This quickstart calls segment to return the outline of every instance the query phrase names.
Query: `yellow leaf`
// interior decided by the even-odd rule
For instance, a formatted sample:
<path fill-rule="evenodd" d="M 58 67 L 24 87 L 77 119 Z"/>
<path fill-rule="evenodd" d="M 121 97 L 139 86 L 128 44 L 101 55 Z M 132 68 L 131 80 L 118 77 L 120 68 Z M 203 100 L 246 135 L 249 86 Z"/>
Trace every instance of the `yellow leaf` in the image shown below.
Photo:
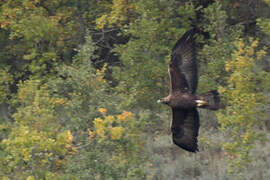
<path fill-rule="evenodd" d="M 113 129 L 112 127 L 110 132 L 111 134 L 111 138 L 114 140 L 119 140 L 121 137 L 124 130 L 124 128 L 122 127 L 113 127 Z"/>

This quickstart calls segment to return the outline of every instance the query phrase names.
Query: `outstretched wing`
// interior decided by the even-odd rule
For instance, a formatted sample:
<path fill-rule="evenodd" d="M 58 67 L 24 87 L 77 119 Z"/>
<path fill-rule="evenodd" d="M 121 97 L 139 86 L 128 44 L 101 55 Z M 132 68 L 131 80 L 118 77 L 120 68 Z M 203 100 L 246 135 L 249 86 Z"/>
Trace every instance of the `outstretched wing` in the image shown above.
<path fill-rule="evenodd" d="M 182 36 L 175 45 L 172 51 L 171 59 L 169 65 L 169 72 L 171 83 L 171 92 L 175 91 L 180 90 L 183 92 L 189 91 L 191 93 L 195 93 L 197 88 L 198 81 L 196 60 L 194 43 L 195 39 L 195 35 L 198 31 L 195 29 L 191 29 Z"/>
<path fill-rule="evenodd" d="M 199 116 L 196 108 L 190 109 L 176 109 L 172 108 L 172 120 L 171 124 L 172 138 L 174 143 L 180 147 L 190 152 L 194 152 L 198 151 L 197 138 L 200 124 L 199 123 Z"/>

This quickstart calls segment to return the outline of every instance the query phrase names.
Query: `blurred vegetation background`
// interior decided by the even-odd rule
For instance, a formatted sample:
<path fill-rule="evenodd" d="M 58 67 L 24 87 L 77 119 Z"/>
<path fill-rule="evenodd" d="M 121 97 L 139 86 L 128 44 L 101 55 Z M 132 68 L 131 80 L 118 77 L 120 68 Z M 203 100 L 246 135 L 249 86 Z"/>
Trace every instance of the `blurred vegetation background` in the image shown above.
<path fill-rule="evenodd" d="M 270 179 L 270 118 L 269 90 L 270 86 L 270 0 L 106 0 L 2 0 L 0 4 L 0 161 L 0 180 L 36 180 L 40 179 L 79 180 L 134 180 L 217 179 Z M 169 82 L 167 71 L 171 50 L 176 41 L 189 29 L 195 26 L 210 34 L 208 38 L 198 37 L 198 55 L 200 77 L 199 86 L 199 94 L 214 89 L 219 89 L 225 108 L 215 112 L 200 110 L 201 125 L 199 139 L 200 152 L 196 154 L 188 153 L 172 144 L 169 128 L 171 114 L 169 108 L 155 103 L 159 99 L 167 94 Z"/>

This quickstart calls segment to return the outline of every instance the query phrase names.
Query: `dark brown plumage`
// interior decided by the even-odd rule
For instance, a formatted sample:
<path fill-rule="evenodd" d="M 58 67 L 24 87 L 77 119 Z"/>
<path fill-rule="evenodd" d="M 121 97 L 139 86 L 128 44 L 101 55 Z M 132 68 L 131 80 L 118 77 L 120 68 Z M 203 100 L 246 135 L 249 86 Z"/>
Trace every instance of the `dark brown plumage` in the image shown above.
<path fill-rule="evenodd" d="M 219 97 L 217 91 L 211 91 L 205 94 L 201 95 L 196 95 L 196 91 L 198 82 L 198 75 L 196 57 L 195 42 L 196 34 L 200 33 L 200 31 L 196 29 L 191 29 L 182 36 L 177 42 L 174 47 L 172 51 L 171 59 L 169 64 L 170 88 L 170 94 L 166 97 L 158 101 L 170 106 L 172 110 L 172 118 L 171 127 L 173 142 L 180 147 L 188 151 L 193 152 L 198 151 L 197 138 L 199 131 L 199 115 L 197 109 L 197 107 L 210 109 L 214 110 L 218 109 L 219 103 Z"/>

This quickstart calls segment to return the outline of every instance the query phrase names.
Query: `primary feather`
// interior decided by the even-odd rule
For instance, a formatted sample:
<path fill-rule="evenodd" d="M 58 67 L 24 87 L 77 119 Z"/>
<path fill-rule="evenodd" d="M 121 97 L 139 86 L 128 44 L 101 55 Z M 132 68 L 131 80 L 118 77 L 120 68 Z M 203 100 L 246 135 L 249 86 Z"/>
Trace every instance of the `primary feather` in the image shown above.
<path fill-rule="evenodd" d="M 173 70 L 178 71 L 178 74 L 181 73 L 185 79 L 186 83 L 184 88 L 192 93 L 195 93 L 197 88 L 198 81 L 197 68 L 196 56 L 195 45 L 195 35 L 199 31 L 195 29 L 191 29 L 191 30 L 185 33 L 177 42 L 174 47 L 172 51 L 171 61 L 170 63 L 177 65 Z M 173 67 L 168 67 L 171 68 Z"/>

